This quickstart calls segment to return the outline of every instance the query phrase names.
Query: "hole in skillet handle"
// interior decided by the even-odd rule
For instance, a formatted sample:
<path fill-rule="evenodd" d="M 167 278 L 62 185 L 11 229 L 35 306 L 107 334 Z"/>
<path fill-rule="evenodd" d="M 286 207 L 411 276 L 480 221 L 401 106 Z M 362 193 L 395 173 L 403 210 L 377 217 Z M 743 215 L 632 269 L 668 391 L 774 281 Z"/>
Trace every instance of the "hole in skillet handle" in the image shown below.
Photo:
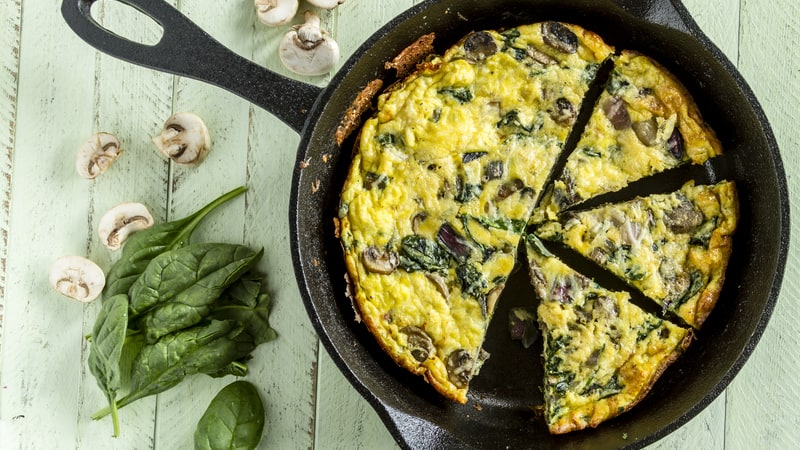
<path fill-rule="evenodd" d="M 294 80 L 268 70 L 235 53 L 214 39 L 174 7 L 163 1 L 133 0 L 115 0 L 121 4 L 133 8 L 148 17 L 162 29 L 161 38 L 153 45 L 133 41 L 117 34 L 106 28 L 92 16 L 92 5 L 98 0 L 63 0 L 61 12 L 68 25 L 79 37 L 98 50 L 124 61 L 160 71 L 199 80 L 227 90 L 267 110 L 298 133 L 302 131 L 310 110 L 316 102 L 322 89 L 312 85 Z"/>

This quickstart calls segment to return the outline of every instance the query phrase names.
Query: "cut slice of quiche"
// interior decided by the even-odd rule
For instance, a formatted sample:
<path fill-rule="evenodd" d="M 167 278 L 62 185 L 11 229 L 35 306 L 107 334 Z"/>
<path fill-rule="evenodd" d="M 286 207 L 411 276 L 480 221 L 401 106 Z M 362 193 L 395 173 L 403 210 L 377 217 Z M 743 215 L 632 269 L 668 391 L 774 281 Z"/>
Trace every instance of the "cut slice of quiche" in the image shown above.
<path fill-rule="evenodd" d="M 545 420 L 551 433 L 560 434 L 598 425 L 632 408 L 643 398 L 667 367 L 678 358 L 689 345 L 693 335 L 690 329 L 682 328 L 646 312 L 629 301 L 629 293 L 606 290 L 590 279 L 573 270 L 546 250 L 534 235 L 527 235 L 526 247 L 532 284 L 540 301 L 537 312 L 543 339 Z"/>
<path fill-rule="evenodd" d="M 663 67 L 648 57 L 632 51 L 624 51 L 615 60 L 614 67 L 576 147 L 568 157 L 564 168 L 552 186 L 532 220 L 537 223 L 547 220 L 553 220 L 559 211 L 601 194 L 617 191 L 634 181 L 687 163 L 700 164 L 722 153 L 721 145 L 712 129 L 705 124 L 693 99 L 683 85 Z"/>
<path fill-rule="evenodd" d="M 542 238 L 561 242 L 592 260 L 616 275 L 662 306 L 665 312 L 672 312 L 693 328 L 700 328 L 716 303 L 722 288 L 731 251 L 732 239 L 738 220 L 738 203 L 734 182 L 727 181 L 712 185 L 697 185 L 689 181 L 681 190 L 667 194 L 656 194 L 617 204 L 608 204 L 589 210 L 565 214 L 561 222 L 550 222 L 538 228 L 535 233 Z"/>
<path fill-rule="evenodd" d="M 442 56 L 429 58 L 416 72 L 378 97 L 377 112 L 363 124 L 343 190 L 337 222 L 353 299 L 367 328 L 397 364 L 423 377 L 444 396 L 466 403 L 469 382 L 486 356 L 481 347 L 496 301 L 513 267 L 519 239 L 537 199 L 575 121 L 581 103 L 599 67 L 613 50 L 596 35 L 576 26 L 554 22 L 544 22 L 505 30 L 472 32 Z"/>

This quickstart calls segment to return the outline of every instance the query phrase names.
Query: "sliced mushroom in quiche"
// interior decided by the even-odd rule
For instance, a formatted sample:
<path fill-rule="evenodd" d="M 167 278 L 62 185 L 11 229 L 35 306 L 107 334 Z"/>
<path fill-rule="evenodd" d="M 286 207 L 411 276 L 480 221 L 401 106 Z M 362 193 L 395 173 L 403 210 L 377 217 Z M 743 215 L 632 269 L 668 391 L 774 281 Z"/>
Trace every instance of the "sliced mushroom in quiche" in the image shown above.
<path fill-rule="evenodd" d="M 538 318 L 543 339 L 545 420 L 551 434 L 561 434 L 597 425 L 629 410 L 643 398 L 663 372 L 689 345 L 692 339 L 692 330 L 680 327 L 646 312 L 629 301 L 630 294 L 608 290 L 570 268 L 545 249 L 535 236 L 527 235 L 526 246 L 531 280 L 540 303 L 537 309 Z"/>
<path fill-rule="evenodd" d="M 565 213 L 561 222 L 549 222 L 538 228 L 535 233 L 541 238 L 561 242 L 602 266 L 661 305 L 664 311 L 675 314 L 692 327 L 699 328 L 706 319 L 717 301 L 722 288 L 731 251 L 732 239 L 738 220 L 738 204 L 734 182 L 725 181 L 714 185 L 699 185 L 689 182 L 678 191 L 667 194 L 656 194 L 617 204 L 609 204 L 585 211 Z"/>
<path fill-rule="evenodd" d="M 601 194 L 618 191 L 632 182 L 683 164 L 700 164 L 723 152 L 714 132 L 704 123 L 693 99 L 683 85 L 663 67 L 648 57 L 632 51 L 624 51 L 615 60 L 614 67 L 576 147 L 568 157 L 564 169 L 554 181 L 532 221 L 536 223 L 554 219 L 558 212 Z"/>
<path fill-rule="evenodd" d="M 500 31 L 474 31 L 440 57 L 431 57 L 413 74 L 378 97 L 377 111 L 362 127 L 341 197 L 338 224 L 353 299 L 363 320 L 384 350 L 402 367 L 425 378 L 441 394 L 459 402 L 466 402 L 469 382 L 485 358 L 482 343 L 498 297 L 514 265 L 517 245 L 534 205 L 571 130 L 584 97 L 602 62 L 614 51 L 596 35 L 571 24 L 545 22 Z"/>

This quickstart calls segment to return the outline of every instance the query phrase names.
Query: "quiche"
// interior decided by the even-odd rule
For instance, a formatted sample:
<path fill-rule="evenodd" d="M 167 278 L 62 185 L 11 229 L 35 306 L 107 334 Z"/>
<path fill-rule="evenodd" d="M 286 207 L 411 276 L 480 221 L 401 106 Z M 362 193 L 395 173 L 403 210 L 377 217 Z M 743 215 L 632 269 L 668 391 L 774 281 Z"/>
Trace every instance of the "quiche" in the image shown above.
<path fill-rule="evenodd" d="M 362 319 L 381 347 L 399 365 L 423 378 L 445 397 L 466 403 L 469 382 L 487 356 L 481 347 L 496 302 L 515 263 L 516 250 L 526 223 L 574 124 L 582 102 L 600 66 L 614 51 L 596 35 L 572 24 L 545 22 L 498 31 L 491 30 L 472 32 L 440 56 L 429 57 L 416 71 L 378 96 L 375 114 L 365 121 L 356 140 L 351 166 L 343 187 L 337 224 L 353 301 Z"/>
<path fill-rule="evenodd" d="M 567 158 L 564 168 L 554 182 L 541 206 L 537 210 L 533 222 L 553 220 L 558 212 L 601 194 L 617 191 L 634 181 L 685 164 L 700 164 L 723 152 L 714 131 L 704 123 L 695 102 L 682 84 L 668 71 L 652 59 L 636 52 L 625 50 L 615 59 L 613 68 L 577 145 Z"/>
<path fill-rule="evenodd" d="M 543 337 L 545 421 L 551 434 L 560 434 L 595 426 L 628 410 L 640 401 L 663 372 L 689 346 L 693 335 L 691 329 L 680 327 L 644 311 L 629 301 L 629 293 L 608 290 L 572 269 L 546 250 L 535 236 L 527 235 L 526 250 L 531 278 L 539 303 L 537 311 L 540 328 Z"/>
<path fill-rule="evenodd" d="M 548 222 L 537 228 L 536 234 L 542 238 L 561 242 L 605 268 L 662 306 L 664 313 L 672 313 L 694 328 L 700 328 L 714 306 L 720 294 L 731 249 L 732 239 L 738 220 L 738 204 L 734 182 L 726 181 L 713 185 L 696 185 L 690 180 L 678 191 L 666 194 L 656 194 L 616 204 L 608 204 L 592 209 L 564 214 L 561 221 Z"/>

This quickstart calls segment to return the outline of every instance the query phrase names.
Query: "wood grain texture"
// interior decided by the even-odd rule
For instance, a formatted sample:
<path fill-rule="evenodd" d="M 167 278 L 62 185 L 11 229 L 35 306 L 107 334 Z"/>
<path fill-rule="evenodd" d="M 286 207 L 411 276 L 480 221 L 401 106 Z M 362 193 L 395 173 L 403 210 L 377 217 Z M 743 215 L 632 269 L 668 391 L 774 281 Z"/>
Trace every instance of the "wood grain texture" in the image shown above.
<path fill-rule="evenodd" d="M 139 202 L 146 205 L 157 221 L 168 220 L 167 208 L 168 164 L 157 152 L 151 139 L 171 112 L 173 80 L 170 76 L 129 64 L 104 54 L 86 51 L 95 57 L 94 84 L 92 94 L 92 132 L 104 131 L 118 135 L 124 153 L 108 171 L 93 181 L 89 182 L 87 215 L 91 232 L 88 236 L 92 259 L 106 269 L 119 257 L 119 252 L 106 249 L 96 237 L 97 223 L 107 210 L 122 202 Z M 155 397 L 143 399 L 119 411 L 123 440 L 111 437 L 111 421 L 107 418 L 97 421 L 90 420 L 91 414 L 105 405 L 106 401 L 89 371 L 86 363 L 89 347 L 85 340 L 82 347 L 82 367 L 79 406 L 77 447 L 101 446 L 105 448 L 153 448 L 155 444 L 154 436 L 157 401 Z M 160 34 L 160 28 L 149 19 L 118 3 L 109 1 L 96 4 L 93 9 L 93 16 L 109 30 L 138 42 L 156 42 Z M 90 335 L 100 304 L 93 304 L 87 307 L 83 319 L 83 335 Z"/>
<path fill-rule="evenodd" d="M 107 269 L 118 256 L 101 245 L 95 235 L 98 219 L 109 208 L 126 200 L 146 203 L 159 222 L 181 217 L 235 186 L 247 184 L 251 190 L 218 211 L 197 231 L 195 240 L 237 242 L 266 249 L 259 268 L 267 272 L 273 300 L 272 324 L 280 337 L 256 350 L 247 378 L 258 387 L 266 406 L 266 432 L 259 448 L 338 449 L 397 449 L 396 444 L 372 408 L 347 382 L 318 342 L 301 300 L 291 264 L 288 217 L 291 178 L 299 136 L 269 113 L 219 88 L 134 66 L 95 52 L 65 26 L 58 10 L 62 0 L 11 0 L 0 5 L 0 148 L 0 418 L 0 447 L 12 449 L 155 449 L 190 448 L 195 423 L 215 393 L 234 378 L 213 379 L 199 375 L 162 395 L 139 401 L 121 410 L 122 438 L 111 438 L 111 421 L 88 419 L 105 401 L 86 365 L 88 347 L 84 336 L 89 333 L 100 304 L 82 305 L 53 293 L 45 278 L 52 260 L 67 253 L 88 256 Z M 713 449 L 794 448 L 800 439 L 800 382 L 794 374 L 800 364 L 798 331 L 800 252 L 792 243 L 782 294 L 771 322 L 755 352 L 725 393 L 680 429 L 649 447 L 654 449 L 693 448 Z M 796 129 L 800 99 L 800 6 L 793 0 L 683 0 L 703 31 L 740 69 L 762 103 L 783 153 L 792 204 L 792 232 L 797 236 L 800 157 L 794 149 L 800 144 Z M 289 26 L 269 28 L 257 22 L 251 0 L 216 2 L 212 8 L 202 0 L 168 0 L 230 49 L 276 72 L 323 87 L 331 76 L 299 77 L 285 70 L 277 57 L 277 42 Z M 324 27 L 337 39 L 342 51 L 342 62 L 384 23 L 419 1 L 348 0 L 332 12 L 319 11 Z M 158 154 L 151 140 L 170 113 L 190 110 L 204 118 L 212 134 L 213 149 L 200 167 L 175 167 Z M 73 165 L 78 146 L 95 131 L 112 131 L 121 138 L 124 154 L 108 172 L 93 182 L 78 178 Z M 155 24 L 113 1 L 101 0 L 95 7 L 95 17 L 122 35 L 154 43 L 160 32 Z M 311 6 L 301 0 L 300 12 Z"/>
<path fill-rule="evenodd" d="M 2 18 L 0 34 L 0 97 L 2 101 L 0 105 L 0 202 L 4 206 L 0 212 L 0 371 L 2 367 L 3 315 L 6 298 L 7 266 L 9 223 L 9 210 L 11 194 L 12 165 L 15 135 L 17 99 L 17 91 L 19 75 L 19 62 L 22 1 L 0 3 L 0 18 Z"/>
<path fill-rule="evenodd" d="M 8 218 L 7 274 L 3 318 L 2 373 L 0 377 L 0 418 L 4 421 L 3 442 L 10 442 L 18 448 L 39 448 L 52 446 L 51 436 L 58 436 L 66 442 L 75 443 L 77 431 L 76 423 L 81 375 L 82 318 L 86 306 L 57 295 L 47 284 L 47 273 L 53 260 L 65 254 L 89 255 L 87 217 L 89 184 L 76 175 L 73 156 L 81 142 L 88 137 L 92 129 L 93 77 L 68 78 L 61 76 L 77 67 L 92 73 L 95 57 L 90 53 L 52 51 L 62 45 L 77 46 L 76 38 L 70 36 L 55 8 L 23 8 L 17 26 L 20 33 L 19 64 L 16 96 L 16 124 L 29 122 L 31 126 L 16 126 L 13 135 L 13 174 L 11 178 L 11 203 L 3 206 Z"/>
<path fill-rule="evenodd" d="M 800 4 L 791 0 L 766 1 L 756 0 L 742 0 L 739 68 L 758 98 L 771 124 L 780 149 L 788 179 L 792 222 L 791 229 L 792 239 L 782 292 L 768 327 L 750 359 L 728 389 L 726 441 L 730 448 L 796 448 L 800 440 L 800 384 L 796 370 L 800 366 L 798 324 L 800 320 L 800 305 L 796 300 L 800 295 L 800 265 L 797 242 L 800 186 L 798 176 L 800 169 L 800 155 L 797 151 L 800 140 L 796 129 L 800 114 Z"/>

